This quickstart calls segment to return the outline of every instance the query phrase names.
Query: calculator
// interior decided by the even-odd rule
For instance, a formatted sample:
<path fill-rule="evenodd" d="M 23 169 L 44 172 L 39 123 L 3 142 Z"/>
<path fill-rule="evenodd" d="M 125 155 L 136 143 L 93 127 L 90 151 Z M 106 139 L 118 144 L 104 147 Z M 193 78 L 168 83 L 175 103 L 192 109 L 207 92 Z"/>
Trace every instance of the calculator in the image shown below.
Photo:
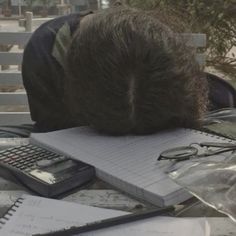
<path fill-rule="evenodd" d="M 62 155 L 35 145 L 29 144 L 15 147 L 0 151 L 0 175 L 5 178 L 12 180 L 12 177 L 19 182 L 41 195 L 47 197 L 53 197 L 62 194 L 91 180 L 95 175 L 95 171 L 94 167 L 82 162 L 69 158 L 68 156 Z"/>

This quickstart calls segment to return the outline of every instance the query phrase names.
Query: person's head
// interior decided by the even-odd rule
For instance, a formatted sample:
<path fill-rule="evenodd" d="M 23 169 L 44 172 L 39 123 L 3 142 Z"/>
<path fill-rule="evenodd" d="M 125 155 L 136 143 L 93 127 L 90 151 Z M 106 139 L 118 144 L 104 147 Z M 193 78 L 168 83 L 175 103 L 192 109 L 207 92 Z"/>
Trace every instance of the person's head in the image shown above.
<path fill-rule="evenodd" d="M 148 12 L 121 7 L 117 7 L 90 15 L 88 19 L 83 21 L 80 27 L 74 35 L 67 56 L 67 64 L 66 97 L 68 95 L 69 107 L 74 118 L 80 120 L 81 114 L 89 125 L 100 131 L 112 134 L 138 133 L 139 134 L 152 133 L 165 128 L 178 127 L 193 127 L 197 126 L 206 109 L 207 99 L 206 83 L 192 52 L 186 45 L 181 38 Z"/>

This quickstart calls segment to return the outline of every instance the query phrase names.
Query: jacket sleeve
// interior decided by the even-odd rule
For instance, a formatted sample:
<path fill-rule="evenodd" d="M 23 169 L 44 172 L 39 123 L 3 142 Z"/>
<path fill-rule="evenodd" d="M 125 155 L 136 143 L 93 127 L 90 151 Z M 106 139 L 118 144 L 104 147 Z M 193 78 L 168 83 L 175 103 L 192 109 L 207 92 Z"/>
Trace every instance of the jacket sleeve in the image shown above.
<path fill-rule="evenodd" d="M 66 105 L 64 102 L 64 81 L 65 77 L 63 68 L 52 55 L 52 50 L 57 31 L 65 20 L 59 18 L 59 20 L 54 20 L 43 25 L 35 31 L 25 49 L 24 52 L 22 67 L 22 75 L 25 88 L 27 93 L 32 120 L 35 122 L 36 131 L 44 132 L 73 126 L 73 122 L 70 120 L 70 116 Z"/>

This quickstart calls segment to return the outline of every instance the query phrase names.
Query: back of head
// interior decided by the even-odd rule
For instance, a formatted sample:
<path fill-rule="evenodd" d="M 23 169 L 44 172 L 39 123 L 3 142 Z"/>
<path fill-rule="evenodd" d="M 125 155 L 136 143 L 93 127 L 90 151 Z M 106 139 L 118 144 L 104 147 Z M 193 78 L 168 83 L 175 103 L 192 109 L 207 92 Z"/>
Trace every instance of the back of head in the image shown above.
<path fill-rule="evenodd" d="M 181 38 L 148 12 L 120 7 L 108 9 L 90 16 L 80 27 L 74 36 L 68 53 L 67 66 L 66 94 L 69 100 L 71 110 L 75 120 L 82 115 L 88 124 L 100 131 L 112 134 L 139 133 L 143 134 L 155 132 L 161 129 L 180 126 L 185 127 L 193 127 L 198 125 L 199 120 L 205 111 L 207 94 L 205 81 L 192 52 L 186 45 Z"/>

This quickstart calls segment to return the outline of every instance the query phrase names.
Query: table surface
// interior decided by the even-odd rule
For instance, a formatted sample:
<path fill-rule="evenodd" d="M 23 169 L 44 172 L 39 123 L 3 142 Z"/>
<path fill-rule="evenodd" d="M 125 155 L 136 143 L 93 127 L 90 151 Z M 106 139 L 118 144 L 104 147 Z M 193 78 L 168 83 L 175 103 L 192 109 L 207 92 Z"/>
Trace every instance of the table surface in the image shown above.
<path fill-rule="evenodd" d="M 146 202 L 142 202 L 127 195 L 115 189 L 110 185 L 98 179 L 95 179 L 86 185 L 60 198 L 71 202 L 75 202 L 88 205 L 134 212 L 142 211 L 148 209 L 152 209 L 154 206 Z M 179 217 L 208 217 L 207 219 L 211 228 L 211 236 L 236 236 L 236 223 L 232 222 L 229 218 L 209 207 L 194 198 L 182 204 L 176 206 L 176 215 Z M 19 197 L 24 193 L 32 194 L 29 190 L 22 186 L 6 180 L 0 177 L 0 218 L 14 202 Z M 14 146 L 28 143 L 28 139 L 22 138 L 0 138 L 0 150 L 2 150 Z"/>

